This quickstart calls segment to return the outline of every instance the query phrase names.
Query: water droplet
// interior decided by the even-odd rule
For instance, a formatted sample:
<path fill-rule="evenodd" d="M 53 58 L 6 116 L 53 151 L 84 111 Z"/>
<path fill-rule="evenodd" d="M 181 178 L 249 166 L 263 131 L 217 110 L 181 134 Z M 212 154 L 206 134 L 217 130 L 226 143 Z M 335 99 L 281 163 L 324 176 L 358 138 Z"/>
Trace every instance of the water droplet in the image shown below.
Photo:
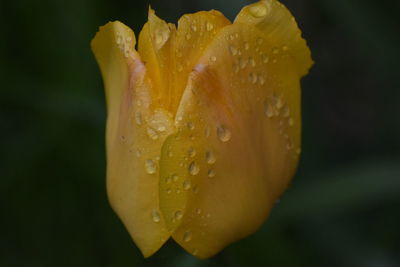
<path fill-rule="evenodd" d="M 191 28 L 193 32 L 196 32 L 197 30 L 197 26 L 196 25 L 192 25 Z"/>
<path fill-rule="evenodd" d="M 215 176 L 215 172 L 214 169 L 209 169 L 207 173 L 209 175 L 207 176 L 211 178 Z"/>
<path fill-rule="evenodd" d="M 189 157 L 194 157 L 196 155 L 196 151 L 192 146 L 190 149 L 189 147 L 188 153 Z"/>
<path fill-rule="evenodd" d="M 202 211 L 201 210 L 200 208 L 196 208 L 195 212 L 196 210 L 196 214 L 200 215 Z"/>
<path fill-rule="evenodd" d="M 225 142 L 229 141 L 231 137 L 231 131 L 229 129 L 222 125 L 221 125 L 217 127 L 217 135 L 220 141 Z"/>
<path fill-rule="evenodd" d="M 288 121 L 288 125 L 291 126 L 293 126 L 294 122 L 293 118 L 290 117 Z"/>
<path fill-rule="evenodd" d="M 197 175 L 199 173 L 200 169 L 200 168 L 196 162 L 194 161 L 192 162 L 191 162 L 188 169 L 190 174 L 193 175 Z"/>
<path fill-rule="evenodd" d="M 282 116 L 286 118 L 290 116 L 290 111 L 288 106 L 286 105 L 285 104 L 282 110 Z"/>
<path fill-rule="evenodd" d="M 229 50 L 232 56 L 233 56 L 237 55 L 238 51 L 234 46 L 229 46 Z"/>
<path fill-rule="evenodd" d="M 178 220 L 182 219 L 183 215 L 182 211 L 179 210 L 175 212 L 174 217 L 177 221 Z"/>
<path fill-rule="evenodd" d="M 207 31 L 210 31 L 214 29 L 213 23 L 212 25 L 210 22 L 207 22 L 206 27 Z"/>
<path fill-rule="evenodd" d="M 280 110 L 283 106 L 284 104 L 281 96 L 277 96 L 273 95 L 272 98 L 272 100 L 271 100 L 273 104 L 274 104 L 276 108 Z"/>
<path fill-rule="evenodd" d="M 192 232 L 190 231 L 186 231 L 183 236 L 183 241 L 186 242 L 190 242 L 192 238 Z"/>
<path fill-rule="evenodd" d="M 256 73 L 250 73 L 249 76 L 249 81 L 254 84 L 257 82 L 257 78 L 258 78 Z"/>
<path fill-rule="evenodd" d="M 149 137 L 153 140 L 155 140 L 159 138 L 158 134 L 157 133 L 153 128 L 149 127 L 147 129 L 147 133 Z"/>
<path fill-rule="evenodd" d="M 210 129 L 207 125 L 204 132 L 206 138 L 208 138 L 210 135 Z"/>
<path fill-rule="evenodd" d="M 142 117 L 140 112 L 138 111 L 136 112 L 135 113 L 135 118 L 136 124 L 141 125 L 142 123 Z"/>
<path fill-rule="evenodd" d="M 183 188 L 186 190 L 189 190 L 191 187 L 191 182 L 189 180 L 185 180 L 183 184 Z"/>
<path fill-rule="evenodd" d="M 188 121 L 187 126 L 190 130 L 193 130 L 194 129 L 194 125 L 193 122 L 189 122 Z"/>
<path fill-rule="evenodd" d="M 289 50 L 288 45 L 287 47 L 286 45 L 282 47 L 282 51 L 286 51 L 285 52 Z"/>
<path fill-rule="evenodd" d="M 140 157 L 141 155 L 141 153 L 139 149 L 137 149 L 136 152 L 136 157 Z"/>
<path fill-rule="evenodd" d="M 269 61 L 269 56 L 266 54 L 262 54 L 262 59 L 264 63 L 268 63 Z"/>
<path fill-rule="evenodd" d="M 176 189 L 176 193 L 179 194 L 180 194 L 181 190 L 180 189 Z"/>
<path fill-rule="evenodd" d="M 172 182 L 172 178 L 170 177 L 168 177 L 165 179 L 167 184 L 171 184 Z"/>
<path fill-rule="evenodd" d="M 213 63 L 214 62 L 217 60 L 216 56 L 211 56 L 210 59 Z"/>
<path fill-rule="evenodd" d="M 260 85 L 264 85 L 265 81 L 264 77 L 260 74 L 258 75 L 258 79 L 260 83 Z"/>
<path fill-rule="evenodd" d="M 172 192 L 172 191 L 169 187 L 166 191 L 167 194 L 171 194 Z"/>
<path fill-rule="evenodd" d="M 214 153 L 210 150 L 205 152 L 207 153 L 205 154 L 206 160 L 208 164 L 214 164 L 216 162 L 216 158 Z"/>
<path fill-rule="evenodd" d="M 153 222 L 157 223 L 160 222 L 161 218 L 159 212 L 156 210 L 152 210 L 151 215 Z"/>
<path fill-rule="evenodd" d="M 248 42 L 245 42 L 244 45 L 245 50 L 248 50 L 250 46 Z"/>
<path fill-rule="evenodd" d="M 211 216 L 210 212 L 209 214 L 208 212 L 206 215 L 207 218 L 210 218 Z"/>
<path fill-rule="evenodd" d="M 169 158 L 170 156 L 170 159 L 173 155 L 172 151 L 168 151 L 167 154 Z"/>
<path fill-rule="evenodd" d="M 194 185 L 192 188 L 193 193 L 196 194 L 200 191 L 199 190 L 198 186 Z"/>
<path fill-rule="evenodd" d="M 290 140 L 289 139 L 286 146 L 287 150 L 289 150 L 293 149 L 293 142 Z"/>
<path fill-rule="evenodd" d="M 145 161 L 145 165 L 146 171 L 148 174 L 154 174 L 156 171 L 156 166 L 155 162 L 151 159 L 149 159 Z"/>
<path fill-rule="evenodd" d="M 234 73 L 238 73 L 240 69 L 239 65 L 236 63 L 235 62 L 232 66 Z"/>
<path fill-rule="evenodd" d="M 119 46 L 122 42 L 122 38 L 121 35 L 117 34 L 116 42 Z"/>
<path fill-rule="evenodd" d="M 249 58 L 249 62 L 253 68 L 254 67 L 256 66 L 256 63 L 253 57 L 251 57 Z"/>
<path fill-rule="evenodd" d="M 274 116 L 274 112 L 272 106 L 267 102 L 265 102 L 264 105 L 264 112 L 265 114 L 268 118 L 272 118 Z"/>
<path fill-rule="evenodd" d="M 199 250 L 198 252 L 198 249 L 194 249 L 192 252 L 192 256 L 193 254 L 194 256 L 198 254 Z"/>
<path fill-rule="evenodd" d="M 277 48 L 273 48 L 272 51 L 273 54 L 275 55 L 279 54 L 279 49 Z"/>
<path fill-rule="evenodd" d="M 239 65 L 241 69 L 244 69 L 247 65 L 247 60 L 240 58 L 239 61 Z"/>
<path fill-rule="evenodd" d="M 191 38 L 191 34 L 189 33 L 187 33 L 185 37 L 187 39 L 185 40 L 190 40 Z"/>
<path fill-rule="evenodd" d="M 264 3 L 257 3 L 250 7 L 250 11 L 251 15 L 257 18 L 264 17 L 267 13 L 267 9 Z"/>
<path fill-rule="evenodd" d="M 170 177 L 172 178 L 174 182 L 178 181 L 179 177 L 177 174 L 174 174 Z"/>
<path fill-rule="evenodd" d="M 180 72 L 183 70 L 183 67 L 179 62 L 177 66 L 177 71 Z"/>
<path fill-rule="evenodd" d="M 257 42 L 258 45 L 260 45 L 264 42 L 263 38 L 259 37 L 258 37 L 256 42 Z"/>
<path fill-rule="evenodd" d="M 157 130 L 160 132 L 162 132 L 166 131 L 166 127 L 163 125 L 159 125 L 161 126 L 158 126 Z"/>

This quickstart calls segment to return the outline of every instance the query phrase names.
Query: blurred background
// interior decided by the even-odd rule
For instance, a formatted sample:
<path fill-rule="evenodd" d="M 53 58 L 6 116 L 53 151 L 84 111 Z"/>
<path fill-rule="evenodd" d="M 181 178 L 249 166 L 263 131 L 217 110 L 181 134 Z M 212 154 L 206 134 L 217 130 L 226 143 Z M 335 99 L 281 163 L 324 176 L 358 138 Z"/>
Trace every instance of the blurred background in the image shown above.
<path fill-rule="evenodd" d="M 189 255 L 172 242 L 168 243 L 152 258 L 145 260 L 108 204 L 105 189 L 105 166 L 104 131 L 106 114 L 102 81 L 89 44 L 101 24 L 118 19 L 130 26 L 137 34 L 146 20 L 148 4 L 152 4 L 161 18 L 175 23 L 182 14 L 202 10 L 219 9 L 232 21 L 241 7 L 252 2 L 247 0 L 152 0 L 109 1 L 101 0 L 48 0 L 38 1 L 21 0 L 0 2 L 0 17 L 3 33 L 0 43 L 0 115 L 2 150 L 0 192 L 0 266 L 280 266 L 320 266 L 383 267 L 400 266 L 400 89 L 399 68 L 400 21 L 399 16 L 400 2 L 391 0 L 281 0 L 295 16 L 311 49 L 315 63 L 310 73 L 303 81 L 303 152 L 298 172 L 291 186 L 274 209 L 269 219 L 257 233 L 230 246 L 212 260 L 200 261 Z"/>

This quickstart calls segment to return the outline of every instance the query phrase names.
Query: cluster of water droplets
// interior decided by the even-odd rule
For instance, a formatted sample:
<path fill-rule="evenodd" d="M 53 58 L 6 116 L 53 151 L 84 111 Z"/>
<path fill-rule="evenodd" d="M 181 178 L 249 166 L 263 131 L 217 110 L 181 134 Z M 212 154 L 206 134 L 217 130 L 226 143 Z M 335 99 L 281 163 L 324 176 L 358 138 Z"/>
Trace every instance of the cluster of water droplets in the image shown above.
<path fill-rule="evenodd" d="M 123 34 L 120 32 L 116 32 L 116 41 L 115 39 L 118 48 L 119 48 L 126 58 L 130 56 L 132 52 L 132 38 L 133 37 L 129 36 L 129 33 Z"/>

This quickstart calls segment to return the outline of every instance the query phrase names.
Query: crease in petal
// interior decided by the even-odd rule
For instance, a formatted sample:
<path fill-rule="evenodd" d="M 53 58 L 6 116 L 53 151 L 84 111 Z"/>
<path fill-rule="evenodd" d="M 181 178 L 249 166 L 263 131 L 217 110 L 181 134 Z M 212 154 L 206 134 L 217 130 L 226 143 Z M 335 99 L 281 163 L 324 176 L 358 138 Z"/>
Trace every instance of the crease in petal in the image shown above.
<path fill-rule="evenodd" d="M 170 236 L 163 217 L 159 208 L 159 199 L 158 195 L 159 187 L 158 175 L 159 171 L 158 161 L 160 157 L 160 149 L 166 137 L 173 132 L 172 115 L 164 110 L 155 108 L 151 94 L 152 84 L 146 72 L 146 68 L 134 48 L 135 44 L 135 35 L 127 26 L 119 22 L 110 22 L 101 28 L 92 41 L 91 45 L 102 74 L 105 87 L 108 110 L 106 132 L 107 168 L 107 194 L 112 207 L 122 221 L 135 242 L 146 258 L 159 249 Z"/>

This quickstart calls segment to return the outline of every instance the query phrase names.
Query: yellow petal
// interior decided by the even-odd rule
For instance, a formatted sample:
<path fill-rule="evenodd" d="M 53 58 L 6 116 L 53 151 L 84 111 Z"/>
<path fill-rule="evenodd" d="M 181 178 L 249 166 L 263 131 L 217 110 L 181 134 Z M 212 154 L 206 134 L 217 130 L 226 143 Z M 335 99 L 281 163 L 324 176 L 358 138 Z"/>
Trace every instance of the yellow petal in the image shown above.
<path fill-rule="evenodd" d="M 167 112 L 155 108 L 150 91 L 151 85 L 144 65 L 134 49 L 135 43 L 134 33 L 126 26 L 119 22 L 111 22 L 102 27 L 93 40 L 91 44 L 103 77 L 106 92 L 108 111 L 106 140 L 107 144 L 107 190 L 109 199 L 114 210 L 119 216 L 145 257 L 149 256 L 159 249 L 170 236 L 159 208 L 159 200 L 158 196 L 159 186 L 158 176 L 159 172 L 158 161 L 162 144 L 167 136 L 172 133 L 172 115 Z"/>
<path fill-rule="evenodd" d="M 256 231 L 265 220 L 276 200 L 286 188 L 296 169 L 300 151 L 300 73 L 296 59 L 295 50 L 290 50 L 298 41 L 291 43 L 281 41 L 282 36 L 271 33 L 265 28 L 252 27 L 244 23 L 236 23 L 223 28 L 210 45 L 196 65 L 190 77 L 177 112 L 175 123 L 178 129 L 178 134 L 168 137 L 163 147 L 161 163 L 161 173 L 166 177 L 179 173 L 176 183 L 171 182 L 168 187 L 175 188 L 164 198 L 175 199 L 180 203 L 175 210 L 169 209 L 167 216 L 171 216 L 178 211 L 182 212 L 179 224 L 172 237 L 190 253 L 201 258 L 206 258 L 215 254 L 227 245 Z M 282 16 L 279 23 L 288 27 L 298 27 L 290 21 L 292 16 Z M 167 191 L 162 184 L 160 190 L 161 200 Z M 278 13 L 283 6 L 273 5 Z M 284 42 L 288 49 L 276 46 Z M 184 187 L 184 181 L 190 182 L 190 187 Z M 181 198 L 182 191 L 187 195 Z M 272 9 L 268 14 L 275 14 Z"/>
<path fill-rule="evenodd" d="M 154 104 L 159 107 L 170 111 L 171 101 L 171 92 L 170 92 L 172 84 L 172 71 L 174 64 L 174 59 L 171 52 L 174 46 L 175 32 L 175 26 L 167 23 L 156 16 L 154 10 L 149 8 L 148 22 L 144 26 L 139 36 L 138 50 L 140 55 L 146 66 L 148 73 L 153 85 L 152 90 L 154 94 Z"/>

